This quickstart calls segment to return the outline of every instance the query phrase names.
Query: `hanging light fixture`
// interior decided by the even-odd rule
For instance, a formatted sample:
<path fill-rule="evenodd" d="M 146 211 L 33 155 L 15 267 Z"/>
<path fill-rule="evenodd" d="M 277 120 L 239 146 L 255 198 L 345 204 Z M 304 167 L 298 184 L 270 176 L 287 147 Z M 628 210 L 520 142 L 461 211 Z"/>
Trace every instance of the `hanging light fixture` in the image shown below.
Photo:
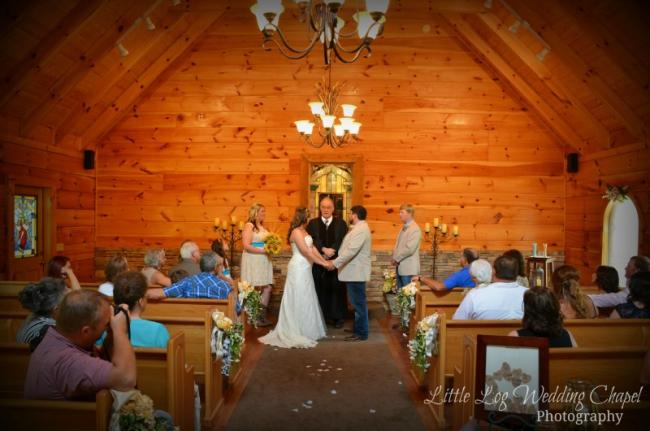
<path fill-rule="evenodd" d="M 329 64 L 327 73 L 321 82 L 316 85 L 319 100 L 307 103 L 313 116 L 313 121 L 307 120 L 299 120 L 294 122 L 298 132 L 305 142 L 316 148 L 328 145 L 335 149 L 358 139 L 361 123 L 352 118 L 357 107 L 352 104 L 344 104 L 338 105 L 338 99 L 345 84 L 336 82 L 332 85 L 331 76 L 332 64 Z M 315 127 L 320 139 L 313 139 Z"/>
<path fill-rule="evenodd" d="M 279 19 L 284 10 L 281 0 L 258 0 L 250 9 L 256 18 L 259 29 L 263 36 L 263 47 L 267 50 L 271 50 L 269 43 L 275 44 L 284 56 L 291 59 L 301 59 L 308 55 L 319 41 L 323 45 L 324 64 L 330 64 L 333 55 L 342 63 L 353 63 L 364 53 L 367 58 L 371 52 L 370 44 L 382 33 L 385 20 L 385 15 L 389 5 L 389 0 L 365 0 L 366 10 L 362 11 L 357 7 L 357 11 L 353 15 L 353 19 L 356 23 L 357 29 L 346 34 L 342 30 L 346 22 L 338 15 L 346 0 L 294 0 L 300 10 L 299 21 L 308 23 L 307 31 L 309 43 L 305 48 L 295 48 L 290 44 L 279 26 Z M 359 40 L 356 46 L 347 48 L 340 44 L 341 39 L 355 37 L 355 33 Z"/>

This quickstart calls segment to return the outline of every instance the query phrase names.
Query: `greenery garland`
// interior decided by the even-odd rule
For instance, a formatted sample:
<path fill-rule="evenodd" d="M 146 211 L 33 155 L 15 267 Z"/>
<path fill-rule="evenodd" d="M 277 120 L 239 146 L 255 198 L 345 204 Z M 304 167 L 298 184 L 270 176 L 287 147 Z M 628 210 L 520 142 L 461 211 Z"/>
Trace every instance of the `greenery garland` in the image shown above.
<path fill-rule="evenodd" d="M 412 282 L 407 285 L 403 286 L 398 292 L 397 297 L 397 301 L 398 307 L 400 314 L 400 321 L 402 330 L 404 331 L 408 329 L 411 312 L 415 307 L 415 296 L 418 290 L 416 284 Z"/>
<path fill-rule="evenodd" d="M 438 321 L 438 314 L 434 313 L 426 317 L 419 322 L 416 331 L 415 337 L 408 342 L 410 361 L 421 369 L 426 372 L 430 365 L 428 360 L 433 354 L 437 355 L 438 351 L 437 337 L 438 329 L 437 323 Z"/>

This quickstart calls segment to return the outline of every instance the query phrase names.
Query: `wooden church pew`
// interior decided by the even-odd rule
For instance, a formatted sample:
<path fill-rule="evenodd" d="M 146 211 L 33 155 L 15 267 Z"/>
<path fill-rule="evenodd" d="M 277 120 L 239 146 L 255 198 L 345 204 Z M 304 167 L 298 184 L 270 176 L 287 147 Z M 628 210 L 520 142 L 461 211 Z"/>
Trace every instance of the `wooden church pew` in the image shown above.
<path fill-rule="evenodd" d="M 600 347 L 554 348 L 549 349 L 549 387 L 547 391 L 554 391 L 556 386 L 560 392 L 571 379 L 587 380 L 596 385 L 605 385 L 609 388 L 615 387 L 617 392 L 627 391 L 631 394 L 639 391 L 640 385 L 640 376 L 645 356 L 648 351 L 647 346 L 624 346 L 609 345 Z M 466 403 L 456 402 L 452 404 L 452 429 L 458 429 L 474 415 L 474 399 L 476 364 L 476 352 L 477 344 L 475 336 L 464 336 L 463 341 L 463 361 L 455 367 L 454 376 L 454 390 L 463 390 L 470 394 L 471 402 Z M 606 404 L 599 405 L 600 409 L 620 410 L 620 404 Z M 638 404 L 628 404 L 625 409 L 647 408 L 647 404 L 643 402 Z M 557 403 L 552 403 L 548 408 L 553 411 L 560 411 L 563 406 Z"/>
<path fill-rule="evenodd" d="M 29 431 L 38 430 L 61 431 L 77 430 L 82 431 L 107 431 L 113 399 L 109 390 L 102 390 L 96 396 L 95 402 L 60 401 L 27 400 L 19 398 L 6 398 L 0 399 L 0 429 L 9 430 L 24 430 Z"/>
<path fill-rule="evenodd" d="M 418 383 L 422 383 L 425 388 L 430 391 L 440 386 L 443 392 L 453 378 L 455 369 L 463 360 L 463 337 L 468 336 L 475 337 L 480 334 L 485 335 L 506 335 L 510 332 L 521 327 L 521 320 L 448 320 L 444 314 L 439 317 L 439 354 L 432 356 L 429 362 L 430 366 L 424 378 L 424 382 L 417 381 L 422 373 L 412 365 L 412 372 Z M 644 319 L 573 319 L 564 321 L 565 327 L 572 332 L 579 346 L 598 348 L 605 346 L 622 346 L 643 348 L 647 350 L 650 346 L 650 320 Z M 442 417 L 444 411 L 436 406 L 430 406 L 437 420 Z"/>

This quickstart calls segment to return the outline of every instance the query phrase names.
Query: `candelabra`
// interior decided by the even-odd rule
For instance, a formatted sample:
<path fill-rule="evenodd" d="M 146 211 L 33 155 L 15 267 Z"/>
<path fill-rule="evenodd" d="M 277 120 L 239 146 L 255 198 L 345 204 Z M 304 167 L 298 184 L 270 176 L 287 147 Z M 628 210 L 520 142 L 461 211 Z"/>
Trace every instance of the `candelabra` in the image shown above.
<path fill-rule="evenodd" d="M 242 238 L 243 222 L 238 222 L 236 216 L 231 216 L 230 221 L 226 220 L 221 221 L 217 216 L 214 221 L 214 231 L 219 235 L 219 239 L 227 242 L 230 252 L 230 264 L 234 264 L 234 256 L 235 246 Z"/>
<path fill-rule="evenodd" d="M 433 224 L 433 232 L 431 232 L 431 227 L 430 223 L 425 223 L 425 241 L 431 242 L 432 258 L 432 276 L 435 280 L 437 269 L 437 259 L 440 245 L 452 239 L 455 240 L 459 235 L 459 227 L 455 223 L 452 228 L 451 236 L 449 235 L 447 223 L 441 223 L 441 218 L 435 217 Z"/>

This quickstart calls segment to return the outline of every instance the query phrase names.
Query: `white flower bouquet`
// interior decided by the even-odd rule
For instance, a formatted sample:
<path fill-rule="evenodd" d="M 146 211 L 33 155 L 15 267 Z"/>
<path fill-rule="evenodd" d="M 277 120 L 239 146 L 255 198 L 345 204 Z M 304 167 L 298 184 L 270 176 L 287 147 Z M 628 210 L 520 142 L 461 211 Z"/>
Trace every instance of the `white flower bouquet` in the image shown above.
<path fill-rule="evenodd" d="M 414 308 L 415 310 L 415 296 L 419 290 L 417 286 L 413 281 L 407 285 L 403 286 L 399 291 L 397 297 L 397 301 L 401 319 L 401 324 L 402 330 L 406 330 L 408 327 L 411 313 Z"/>
<path fill-rule="evenodd" d="M 438 345 L 437 341 L 438 335 L 438 321 L 439 317 L 438 313 L 434 313 L 419 321 L 417 327 L 415 337 L 408 342 L 410 361 L 425 372 L 430 367 L 429 360 L 430 356 L 438 354 Z"/>
<path fill-rule="evenodd" d="M 238 300 L 240 307 L 246 311 L 250 323 L 251 321 L 256 328 L 260 315 L 262 306 L 261 303 L 261 294 L 247 281 L 242 280 L 238 282 Z"/>

